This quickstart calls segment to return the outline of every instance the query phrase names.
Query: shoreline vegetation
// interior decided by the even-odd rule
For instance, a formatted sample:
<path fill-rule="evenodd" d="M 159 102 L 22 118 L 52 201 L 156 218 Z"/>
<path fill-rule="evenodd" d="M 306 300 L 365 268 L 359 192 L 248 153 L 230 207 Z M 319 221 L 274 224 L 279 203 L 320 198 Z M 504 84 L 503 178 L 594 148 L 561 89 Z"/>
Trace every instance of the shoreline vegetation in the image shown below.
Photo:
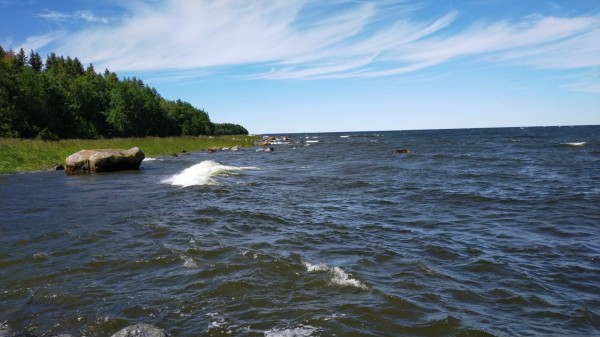
<path fill-rule="evenodd" d="M 54 53 L 49 54 L 44 64 L 40 55 L 32 50 L 28 57 L 22 48 L 17 54 L 10 49 L 7 53 L 0 45 L 0 137 L 50 140 L 75 139 L 98 139 L 124 137 L 152 137 L 247 135 L 248 131 L 241 125 L 230 123 L 215 123 L 211 121 L 207 112 L 181 100 L 169 100 L 164 98 L 153 88 L 145 84 L 141 79 L 127 77 L 120 79 L 117 74 L 106 69 L 103 74 L 97 73 L 92 64 L 85 68 L 77 58 L 58 56 Z"/>
<path fill-rule="evenodd" d="M 235 136 L 197 136 L 163 137 L 121 138 L 99 139 L 94 140 L 88 139 L 76 139 L 53 141 L 34 139 L 0 138 L 0 174 L 7 174 L 23 172 L 50 170 L 58 164 L 64 164 L 65 158 L 74 153 L 84 149 L 106 149 L 110 148 L 121 149 L 127 149 L 136 146 L 142 150 L 147 158 L 164 156 L 186 152 L 195 152 L 207 150 L 210 148 L 237 147 L 249 147 L 253 146 L 258 137 L 242 135 Z"/>
<path fill-rule="evenodd" d="M 17 52 L 11 50 L 5 51 L 0 45 L 0 174 L 45 170 L 64 163 L 66 157 L 83 149 L 127 149 L 138 146 L 147 157 L 153 157 L 225 147 L 244 147 L 253 145 L 256 138 L 248 135 L 248 131 L 240 124 L 211 122 L 207 112 L 181 100 L 169 100 L 162 97 L 156 90 L 137 78 L 119 78 L 117 74 L 106 69 L 103 73 L 97 72 L 91 63 L 86 67 L 76 58 L 58 56 L 54 53 L 49 54 L 44 62 L 39 54 L 32 50 L 28 55 L 22 48 Z"/>

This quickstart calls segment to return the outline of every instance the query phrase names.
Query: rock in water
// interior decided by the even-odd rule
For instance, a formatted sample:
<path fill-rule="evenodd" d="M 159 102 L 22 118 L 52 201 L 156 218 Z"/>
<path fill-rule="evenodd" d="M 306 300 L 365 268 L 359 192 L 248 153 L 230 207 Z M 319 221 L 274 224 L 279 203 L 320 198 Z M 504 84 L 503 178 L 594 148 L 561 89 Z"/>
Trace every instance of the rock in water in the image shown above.
<path fill-rule="evenodd" d="M 67 175 L 94 172 L 102 172 L 122 170 L 137 170 L 145 157 L 142 151 L 138 147 L 134 147 L 128 150 L 114 149 L 92 150 L 82 150 L 67 157 L 65 161 L 65 171 Z"/>
<path fill-rule="evenodd" d="M 141 323 L 127 327 L 119 331 L 110 337 L 166 337 L 170 336 L 163 330 L 148 324 Z"/>

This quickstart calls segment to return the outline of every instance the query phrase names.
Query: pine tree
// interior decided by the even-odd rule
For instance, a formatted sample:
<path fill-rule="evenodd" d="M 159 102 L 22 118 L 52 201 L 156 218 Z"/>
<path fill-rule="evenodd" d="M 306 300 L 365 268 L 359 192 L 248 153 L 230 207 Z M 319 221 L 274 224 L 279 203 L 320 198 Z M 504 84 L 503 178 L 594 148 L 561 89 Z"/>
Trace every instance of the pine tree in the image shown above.
<path fill-rule="evenodd" d="M 28 62 L 32 69 L 36 72 L 41 72 L 43 65 L 42 59 L 38 53 L 31 50 L 31 51 Z"/>
<path fill-rule="evenodd" d="M 46 70 L 51 71 L 58 71 L 59 67 L 59 62 L 58 58 L 54 52 L 52 52 L 48 57 L 47 55 L 46 64 Z"/>
<path fill-rule="evenodd" d="M 75 57 L 72 62 L 71 69 L 71 74 L 74 76 L 84 75 L 84 68 L 82 64 L 78 58 L 76 57 Z"/>
<path fill-rule="evenodd" d="M 94 67 L 92 63 L 90 63 L 86 69 L 86 74 L 91 76 L 95 76 L 96 74 Z"/>
<path fill-rule="evenodd" d="M 18 53 L 17 53 L 13 59 L 15 64 L 18 68 L 20 68 L 24 67 L 27 62 L 27 57 L 22 47 Z"/>

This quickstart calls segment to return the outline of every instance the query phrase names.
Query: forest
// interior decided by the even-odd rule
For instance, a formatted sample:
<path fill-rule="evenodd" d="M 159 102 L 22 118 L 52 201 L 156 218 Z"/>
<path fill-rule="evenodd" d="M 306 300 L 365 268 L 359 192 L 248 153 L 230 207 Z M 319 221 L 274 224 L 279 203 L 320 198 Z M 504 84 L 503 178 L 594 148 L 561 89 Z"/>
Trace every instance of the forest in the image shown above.
<path fill-rule="evenodd" d="M 237 124 L 211 122 L 208 113 L 180 100 L 173 101 L 165 99 L 154 89 L 135 77 L 119 79 L 118 75 L 108 70 L 98 74 L 91 63 L 86 67 L 76 58 L 58 56 L 54 53 L 49 54 L 44 62 L 39 54 L 33 50 L 28 54 L 21 48 L 17 53 L 11 50 L 5 51 L 0 45 L 0 138 L 34 138 L 46 140 L 75 139 L 90 139 L 124 137 L 169 136 L 232 135 L 249 134 L 245 128 Z"/>

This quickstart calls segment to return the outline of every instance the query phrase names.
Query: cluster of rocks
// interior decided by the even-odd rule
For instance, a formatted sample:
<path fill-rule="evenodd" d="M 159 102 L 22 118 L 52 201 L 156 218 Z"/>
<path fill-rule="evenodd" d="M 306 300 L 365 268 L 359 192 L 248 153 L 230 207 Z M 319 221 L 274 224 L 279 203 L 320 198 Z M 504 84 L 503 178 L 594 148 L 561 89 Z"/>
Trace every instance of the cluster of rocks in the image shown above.
<path fill-rule="evenodd" d="M 271 145 L 280 144 L 289 144 L 290 142 L 293 138 L 289 136 L 282 136 L 278 137 L 272 136 L 263 136 L 263 138 L 255 143 L 256 146 L 260 146 L 267 147 Z"/>
<path fill-rule="evenodd" d="M 169 155 L 172 157 L 179 157 L 179 155 L 187 155 L 191 154 L 186 150 L 183 150 L 179 153 L 173 153 Z"/>
<path fill-rule="evenodd" d="M 151 325 L 142 323 L 140 324 L 132 325 L 122 329 L 112 335 L 111 337 L 168 337 L 170 336 L 165 330 L 157 328 Z M 26 333 L 18 332 L 12 330 L 4 326 L 0 325 L 0 337 L 38 337 L 38 336 Z M 75 337 L 69 334 L 52 335 L 51 337 Z"/>
<path fill-rule="evenodd" d="M 241 149 L 237 146 L 235 146 L 230 148 L 226 147 L 219 148 L 217 147 L 210 147 L 206 150 L 210 153 L 214 153 L 220 151 L 238 151 Z"/>

